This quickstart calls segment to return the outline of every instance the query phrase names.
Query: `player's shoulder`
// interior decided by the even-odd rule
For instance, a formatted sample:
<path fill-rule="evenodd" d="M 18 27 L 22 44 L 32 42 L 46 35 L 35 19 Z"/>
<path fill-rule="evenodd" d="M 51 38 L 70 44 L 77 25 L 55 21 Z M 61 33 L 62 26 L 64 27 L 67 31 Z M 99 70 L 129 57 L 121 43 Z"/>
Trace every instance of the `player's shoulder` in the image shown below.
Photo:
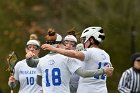
<path fill-rule="evenodd" d="M 69 59 L 73 60 L 77 62 L 81 62 L 81 60 L 75 58 L 71 58 Z"/>
<path fill-rule="evenodd" d="M 42 61 L 44 62 L 44 60 L 47 61 L 48 60 L 52 60 L 52 59 L 57 61 L 60 60 L 64 60 L 69 58 L 65 56 L 60 54 L 49 54 L 45 55 L 45 56 L 40 58 L 39 62 L 43 62 Z"/>
<path fill-rule="evenodd" d="M 90 53 L 91 56 L 98 57 L 104 57 L 108 59 L 110 59 L 110 57 L 108 53 L 104 50 L 100 48 L 91 48 Z"/>
<path fill-rule="evenodd" d="M 19 61 L 18 60 L 17 64 L 22 64 L 27 61 L 25 60 L 27 59 L 23 59 Z"/>
<path fill-rule="evenodd" d="M 104 50 L 100 48 L 96 49 L 95 48 L 95 52 L 98 56 L 98 53 L 100 55 L 101 54 L 105 56 L 109 56 L 109 54 Z"/>
<path fill-rule="evenodd" d="M 61 54 L 56 54 L 56 56 L 54 58 L 55 60 L 64 61 L 64 62 L 68 60 L 70 58 Z"/>
<path fill-rule="evenodd" d="M 98 53 L 102 51 L 102 49 L 93 47 L 92 48 L 88 48 L 83 51 L 85 51 L 93 53 Z"/>
<path fill-rule="evenodd" d="M 70 58 L 66 56 L 58 53 L 54 56 L 56 59 L 67 59 Z"/>
<path fill-rule="evenodd" d="M 41 60 L 45 58 L 46 57 L 48 56 L 46 55 L 44 56 L 39 58 L 39 60 Z"/>
<path fill-rule="evenodd" d="M 67 57 L 63 60 L 65 60 L 65 62 L 71 62 L 76 63 L 74 62 L 78 63 L 76 62 L 80 63 L 82 62 L 78 59 L 69 57 Z"/>
<path fill-rule="evenodd" d="M 22 65 L 26 64 L 26 59 L 24 59 L 19 61 L 18 61 L 15 66 L 24 66 Z"/>

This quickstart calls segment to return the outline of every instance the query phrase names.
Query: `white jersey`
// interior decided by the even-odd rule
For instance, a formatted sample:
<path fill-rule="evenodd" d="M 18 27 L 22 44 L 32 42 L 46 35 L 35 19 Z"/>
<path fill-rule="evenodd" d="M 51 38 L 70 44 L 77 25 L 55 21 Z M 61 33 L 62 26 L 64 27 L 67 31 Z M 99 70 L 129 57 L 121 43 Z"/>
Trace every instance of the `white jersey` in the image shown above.
<path fill-rule="evenodd" d="M 87 48 L 89 49 L 84 49 L 86 50 L 81 52 L 83 52 L 85 56 L 84 63 L 84 68 L 87 70 L 93 70 L 100 69 L 100 68 L 105 66 L 109 64 L 110 65 L 111 65 L 110 58 L 108 54 L 103 50 L 98 48 Z M 107 93 L 106 78 L 106 76 L 104 75 L 100 75 L 102 76 L 97 76 L 88 78 L 84 78 L 80 77 L 79 83 L 77 91 L 77 93 Z"/>
<path fill-rule="evenodd" d="M 25 59 L 23 60 L 18 62 L 15 66 L 15 71 L 14 75 L 15 79 L 19 81 L 20 83 L 20 88 L 18 93 L 41 93 L 42 88 L 36 83 L 36 75 L 37 77 L 36 72 L 36 68 L 32 68 L 28 66 Z"/>
<path fill-rule="evenodd" d="M 71 72 L 72 73 L 73 73 L 80 67 L 82 67 L 78 64 L 80 63 L 78 60 L 64 56 L 60 54 L 47 54 L 47 55 L 41 58 L 38 64 L 37 69 L 37 74 L 41 76 L 42 76 L 42 84 L 43 92 L 46 93 L 70 93 L 69 83 L 70 79 Z"/>

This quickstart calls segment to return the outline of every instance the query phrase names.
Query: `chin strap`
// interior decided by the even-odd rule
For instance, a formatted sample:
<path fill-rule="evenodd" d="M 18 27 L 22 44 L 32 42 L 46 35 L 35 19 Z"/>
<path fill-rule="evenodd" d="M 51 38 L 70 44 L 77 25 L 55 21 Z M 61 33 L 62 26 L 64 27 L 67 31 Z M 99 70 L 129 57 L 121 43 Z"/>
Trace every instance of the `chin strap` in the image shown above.
<path fill-rule="evenodd" d="M 89 49 L 92 45 L 91 41 L 90 40 L 90 45 L 88 47 Z"/>

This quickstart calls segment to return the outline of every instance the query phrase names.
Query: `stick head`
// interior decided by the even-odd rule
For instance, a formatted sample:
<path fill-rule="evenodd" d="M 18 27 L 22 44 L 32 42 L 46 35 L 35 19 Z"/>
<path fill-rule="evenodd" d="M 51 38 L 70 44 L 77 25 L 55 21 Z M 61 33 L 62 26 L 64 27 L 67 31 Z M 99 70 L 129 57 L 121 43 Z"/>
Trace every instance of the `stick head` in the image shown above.
<path fill-rule="evenodd" d="M 8 67 L 8 72 L 9 70 L 11 74 L 12 73 L 14 72 L 14 67 L 17 61 L 17 56 L 15 52 L 13 51 L 10 53 L 9 54 L 7 59 Z"/>

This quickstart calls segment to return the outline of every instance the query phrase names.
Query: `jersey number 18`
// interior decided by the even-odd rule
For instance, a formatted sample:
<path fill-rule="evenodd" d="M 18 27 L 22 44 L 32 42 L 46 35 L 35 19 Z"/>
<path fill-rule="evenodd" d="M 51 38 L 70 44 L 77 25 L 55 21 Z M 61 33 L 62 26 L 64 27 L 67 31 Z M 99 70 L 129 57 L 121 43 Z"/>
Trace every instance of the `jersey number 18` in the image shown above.
<path fill-rule="evenodd" d="M 52 78 L 51 77 L 52 81 L 52 84 L 55 86 L 59 86 L 61 83 L 61 76 L 60 69 L 58 68 L 53 68 L 51 72 Z M 47 69 L 45 70 L 46 76 L 46 87 L 49 87 L 50 85 L 49 76 L 48 78 L 49 74 L 48 76 L 49 69 Z"/>

